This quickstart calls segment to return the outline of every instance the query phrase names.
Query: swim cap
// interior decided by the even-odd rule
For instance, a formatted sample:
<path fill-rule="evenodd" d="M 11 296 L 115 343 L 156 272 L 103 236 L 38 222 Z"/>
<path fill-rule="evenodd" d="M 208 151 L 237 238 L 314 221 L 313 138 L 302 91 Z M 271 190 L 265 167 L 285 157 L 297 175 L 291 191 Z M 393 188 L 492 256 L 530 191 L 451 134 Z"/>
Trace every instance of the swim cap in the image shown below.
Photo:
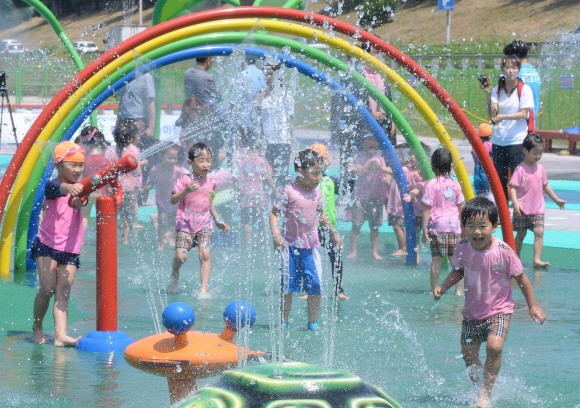
<path fill-rule="evenodd" d="M 489 123 L 483 123 L 481 124 L 480 124 L 478 129 L 478 133 L 481 138 L 486 137 L 488 137 L 492 135 L 492 129 Z"/>
<path fill-rule="evenodd" d="M 314 151 L 320 155 L 323 159 L 325 162 L 329 163 L 330 161 L 330 157 L 328 149 L 324 144 L 320 143 L 317 143 L 310 146 L 309 149 Z"/>
<path fill-rule="evenodd" d="M 84 155 L 85 151 L 84 147 L 82 147 L 72 142 L 68 141 L 63 141 L 57 145 L 54 149 L 54 160 L 55 164 L 56 164 L 62 161 L 75 162 L 84 162 Z"/>

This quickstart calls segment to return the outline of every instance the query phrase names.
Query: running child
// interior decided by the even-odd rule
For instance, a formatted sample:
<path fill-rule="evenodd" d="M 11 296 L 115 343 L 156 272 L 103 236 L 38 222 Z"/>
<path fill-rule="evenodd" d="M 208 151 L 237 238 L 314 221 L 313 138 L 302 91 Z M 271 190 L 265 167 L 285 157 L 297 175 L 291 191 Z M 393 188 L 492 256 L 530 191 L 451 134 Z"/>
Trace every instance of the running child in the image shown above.
<path fill-rule="evenodd" d="M 325 173 L 330 164 L 330 156 L 327 148 L 323 143 L 318 143 L 308 147 L 317 153 L 323 158 L 324 170 L 323 176 L 319 184 L 321 190 L 324 203 L 324 212 L 327 216 L 329 222 L 336 232 L 337 225 L 336 223 L 335 206 L 335 194 L 338 192 L 334 180 Z M 334 291 L 334 296 L 341 300 L 347 300 L 350 298 L 345 295 L 342 285 L 343 270 L 342 253 L 342 247 L 336 246 L 330 238 L 328 229 L 319 224 L 318 227 L 318 235 L 321 246 L 325 248 L 330 259 L 333 283 Z"/>
<path fill-rule="evenodd" d="M 175 247 L 175 229 L 167 230 L 171 220 L 175 220 L 177 208 L 171 204 L 171 198 L 174 187 L 178 179 L 188 172 L 177 164 L 184 160 L 178 160 L 183 153 L 179 145 L 171 144 L 161 153 L 162 161 L 151 168 L 147 185 L 143 188 L 142 193 L 143 197 L 147 197 L 151 188 L 156 187 L 155 199 L 157 210 L 157 226 L 158 246 L 157 250 L 162 251 L 166 242 L 170 247 Z"/>
<path fill-rule="evenodd" d="M 86 147 L 87 154 L 84 160 L 84 164 L 83 179 L 106 167 L 111 164 L 110 160 L 104 158 L 103 156 L 110 143 L 105 140 L 103 133 L 93 126 L 86 126 L 81 132 L 81 136 L 83 143 Z M 88 203 L 83 209 L 83 225 L 84 235 L 88 227 L 91 212 L 96 203 L 96 199 L 100 196 L 107 194 L 107 187 L 105 186 L 94 192 L 88 197 Z"/>
<path fill-rule="evenodd" d="M 350 167 L 350 172 L 353 177 L 357 177 L 354 187 L 354 197 L 356 201 L 356 207 L 352 213 L 351 246 L 351 251 L 347 258 L 355 258 L 357 254 L 360 231 L 365 221 L 369 222 L 372 255 L 374 259 L 379 260 L 384 259 L 378 254 L 379 236 L 379 228 L 383 223 L 383 201 L 386 196 L 387 186 L 385 176 L 389 171 L 382 156 L 377 142 L 374 136 L 370 133 L 363 136 L 361 144 L 364 151 L 354 156 L 354 162 Z"/>
<path fill-rule="evenodd" d="M 436 176 L 427 182 L 422 200 L 423 204 L 423 213 L 422 222 L 423 235 L 422 239 L 425 244 L 430 244 L 432 259 L 430 274 L 431 292 L 437 287 L 442 266 L 443 258 L 453 256 L 461 230 L 459 216 L 464 204 L 464 198 L 459 183 L 450 176 L 452 168 L 452 157 L 450 151 L 444 148 L 439 148 L 432 154 L 432 168 Z M 457 296 L 462 294 L 460 283 L 458 281 L 455 290 Z"/>
<path fill-rule="evenodd" d="M 45 189 L 45 211 L 39 233 L 32 245 L 30 257 L 36 261 L 39 278 L 39 289 L 34 302 L 33 340 L 37 343 L 49 343 L 43 333 L 43 320 L 50 304 L 50 300 L 54 294 L 53 314 L 55 327 L 55 346 L 74 346 L 81 337 L 73 338 L 67 334 L 68 302 L 77 269 L 80 265 L 79 256 L 83 239 L 83 227 L 82 200 L 76 196 L 82 192 L 82 186 L 78 181 L 82 178 L 84 165 L 84 148 L 69 141 L 58 143 L 54 150 L 54 162 L 58 174 L 57 178 L 48 182 Z M 72 200 L 73 208 L 68 205 L 69 196 L 76 197 Z"/>
<path fill-rule="evenodd" d="M 274 192 L 275 188 L 269 164 L 266 159 L 262 157 L 263 150 L 259 138 L 255 137 L 253 132 L 248 129 L 243 129 L 242 134 L 242 147 L 236 156 L 238 167 L 239 177 L 238 177 L 240 196 L 241 216 L 241 224 L 242 224 L 246 241 L 246 247 L 250 249 L 252 242 L 252 226 L 257 223 L 261 242 L 267 243 L 266 238 L 266 223 L 268 200 L 268 195 L 267 188 Z"/>
<path fill-rule="evenodd" d="M 299 293 L 302 279 L 307 293 L 308 320 L 307 329 L 317 332 L 322 330 L 317 323 L 321 299 L 321 274 L 320 243 L 318 235 L 318 226 L 319 222 L 329 230 L 329 235 L 336 246 L 340 247 L 342 243 L 340 237 L 336 235 L 333 226 L 329 223 L 323 208 L 322 193 L 318 185 L 322 177 L 324 167 L 323 160 L 315 151 L 307 149 L 298 153 L 294 163 L 296 173 L 296 181 L 288 185 L 280 191 L 275 201 L 270 218 L 270 224 L 275 249 L 281 253 L 281 269 L 282 273 L 281 284 L 281 324 L 278 328 L 287 328 L 293 292 Z M 283 215 L 283 225 L 279 228 L 278 219 Z"/>
<path fill-rule="evenodd" d="M 533 231 L 534 235 L 533 254 L 533 267 L 547 267 L 551 263 L 541 261 L 541 255 L 543 243 L 545 204 L 544 193 L 548 195 L 561 209 L 565 208 L 566 201 L 558 198 L 550 186 L 543 166 L 538 163 L 542 156 L 544 142 L 542 137 L 537 134 L 528 134 L 523 141 L 523 150 L 525 157 L 524 161 L 517 167 L 512 176 L 509 185 L 510 198 L 513 204 L 513 227 L 517 233 L 515 238 L 516 254 L 520 257 L 522 245 L 528 229 Z"/>
<path fill-rule="evenodd" d="M 463 317 L 461 339 L 461 353 L 466 364 L 469 376 L 479 392 L 477 407 L 489 407 L 490 394 L 501 367 L 503 347 L 507 336 L 514 307 L 514 302 L 512 298 L 511 278 L 515 279 L 526 300 L 531 318 L 543 324 L 546 318 L 542 310 L 537 306 L 532 286 L 518 257 L 509 246 L 492 235 L 498 228 L 498 210 L 494 203 L 484 197 L 478 197 L 467 202 L 461 213 L 461 223 L 467 239 L 463 239 L 458 245 L 452 260 L 453 269 L 441 285 L 434 288 L 433 294 L 436 301 L 450 288 L 464 279 L 465 291 L 465 304 L 462 311 Z M 485 365 L 481 363 L 479 356 L 481 343 L 487 341 Z"/>
<path fill-rule="evenodd" d="M 188 152 L 188 163 L 191 167 L 191 174 L 181 176 L 174 187 L 170 201 L 172 205 L 178 204 L 176 219 L 176 252 L 172 263 L 173 267 L 171 280 L 168 286 L 168 291 L 174 293 L 178 291 L 178 283 L 181 266 L 186 262 L 189 250 L 199 247 L 200 270 L 201 284 L 199 297 L 208 298 L 207 285 L 209 280 L 211 267 L 210 249 L 209 249 L 211 233 L 213 226 L 210 220 L 210 214 L 218 228 L 226 232 L 230 230 L 229 226 L 219 218 L 212 201 L 211 195 L 215 188 L 215 180 L 208 176 L 212 165 L 212 152 L 204 143 L 195 143 Z"/>
<path fill-rule="evenodd" d="M 474 189 L 477 196 L 485 197 L 490 193 L 489 183 L 482 166 L 474 152 L 473 148 L 471 152 L 475 164 L 474 171 Z M 492 144 L 490 140 L 492 133 L 492 129 L 490 123 L 483 123 L 479 125 L 478 133 L 488 154 L 492 157 Z"/>

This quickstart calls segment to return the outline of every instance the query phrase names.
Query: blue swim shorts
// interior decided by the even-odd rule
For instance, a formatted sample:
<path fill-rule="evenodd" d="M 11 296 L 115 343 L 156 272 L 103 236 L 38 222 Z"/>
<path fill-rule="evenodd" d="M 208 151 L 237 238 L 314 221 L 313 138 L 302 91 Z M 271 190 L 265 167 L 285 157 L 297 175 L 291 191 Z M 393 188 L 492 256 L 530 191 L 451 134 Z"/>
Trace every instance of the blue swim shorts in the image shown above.
<path fill-rule="evenodd" d="M 281 291 L 286 294 L 293 292 L 300 293 L 302 280 L 304 280 L 304 289 L 307 294 L 312 295 L 317 295 L 321 294 L 321 281 L 322 275 L 321 258 L 319 248 L 297 248 L 289 246 L 287 250 L 282 250 L 281 255 Z"/>

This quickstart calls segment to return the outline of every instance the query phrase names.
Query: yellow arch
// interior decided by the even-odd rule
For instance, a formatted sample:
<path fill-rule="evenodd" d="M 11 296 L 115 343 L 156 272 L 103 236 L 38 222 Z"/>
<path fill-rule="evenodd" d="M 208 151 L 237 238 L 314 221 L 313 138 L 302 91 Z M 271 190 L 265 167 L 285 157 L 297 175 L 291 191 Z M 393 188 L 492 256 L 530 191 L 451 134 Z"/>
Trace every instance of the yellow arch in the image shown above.
<path fill-rule="evenodd" d="M 397 88 L 413 103 L 440 141 L 452 154 L 455 172 L 460 183 L 466 200 L 473 198 L 474 194 L 465 168 L 456 149 L 440 121 L 432 110 L 414 89 L 402 78 L 378 59 L 345 41 L 325 32 L 293 23 L 268 20 L 244 19 L 233 19 L 204 23 L 179 29 L 151 40 L 122 55 L 99 71 L 83 84 L 58 110 L 39 135 L 36 146 L 31 149 L 22 166 L 14 185 L 5 215 L 0 244 L 0 275 L 7 274 L 10 268 L 10 253 L 12 245 L 14 228 L 26 183 L 41 153 L 39 146 L 43 146 L 66 117 L 82 100 L 93 89 L 116 70 L 142 55 L 160 47 L 189 37 L 216 32 L 233 31 L 250 31 L 258 24 L 267 31 L 300 36 L 325 44 L 365 61 Z"/>

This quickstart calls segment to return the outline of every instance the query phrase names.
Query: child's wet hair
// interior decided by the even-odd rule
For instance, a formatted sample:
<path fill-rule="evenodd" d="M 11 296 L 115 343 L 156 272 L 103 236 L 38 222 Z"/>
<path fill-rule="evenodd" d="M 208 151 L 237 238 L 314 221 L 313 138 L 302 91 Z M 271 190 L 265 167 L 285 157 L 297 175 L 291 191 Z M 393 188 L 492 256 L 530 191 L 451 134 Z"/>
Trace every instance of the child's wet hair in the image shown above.
<path fill-rule="evenodd" d="M 114 139 L 117 146 L 116 147 L 120 156 L 123 149 L 132 143 L 136 136 L 141 135 L 141 129 L 136 123 L 132 122 L 126 122 L 128 123 L 123 123 L 116 127 L 113 132 Z"/>
<path fill-rule="evenodd" d="M 524 138 L 522 147 L 528 151 L 528 152 L 537 147 L 543 146 L 544 142 L 544 140 L 540 135 L 535 133 L 530 133 L 532 134 L 529 134 Z"/>
<path fill-rule="evenodd" d="M 177 151 L 178 161 L 178 163 L 183 163 L 185 159 L 185 155 L 184 151 L 182 147 L 174 143 L 171 143 L 165 147 L 161 153 L 161 159 L 164 160 L 164 156 L 166 152 L 170 150 L 174 150 Z"/>
<path fill-rule="evenodd" d="M 81 138 L 83 138 L 91 134 L 93 135 L 86 141 L 83 139 L 83 144 L 89 149 L 93 148 L 104 149 L 110 145 L 110 144 L 105 138 L 104 134 L 97 128 L 93 126 L 86 126 L 81 132 Z"/>
<path fill-rule="evenodd" d="M 209 153 L 210 157 L 212 157 L 212 153 L 210 148 L 202 142 L 198 142 L 191 146 L 191 147 L 188 152 L 188 156 L 189 160 L 193 162 L 195 158 L 200 156 L 202 153 L 207 152 Z"/>
<path fill-rule="evenodd" d="M 497 206 L 493 202 L 488 199 L 484 197 L 476 197 L 467 202 L 463 208 L 461 215 L 461 221 L 462 225 L 466 224 L 468 220 L 479 218 L 483 218 L 486 214 L 487 215 L 492 225 L 497 225 L 499 219 Z"/>
<path fill-rule="evenodd" d="M 436 176 L 449 176 L 451 172 L 452 168 L 452 156 L 450 151 L 444 148 L 437 148 L 433 153 L 431 160 L 432 168 Z"/>
<path fill-rule="evenodd" d="M 323 157 L 319 155 L 316 151 L 310 149 L 306 149 L 299 152 L 296 157 L 294 161 L 294 168 L 296 172 L 299 169 L 308 169 L 314 167 L 317 163 L 320 167 L 324 165 L 324 161 Z"/>

